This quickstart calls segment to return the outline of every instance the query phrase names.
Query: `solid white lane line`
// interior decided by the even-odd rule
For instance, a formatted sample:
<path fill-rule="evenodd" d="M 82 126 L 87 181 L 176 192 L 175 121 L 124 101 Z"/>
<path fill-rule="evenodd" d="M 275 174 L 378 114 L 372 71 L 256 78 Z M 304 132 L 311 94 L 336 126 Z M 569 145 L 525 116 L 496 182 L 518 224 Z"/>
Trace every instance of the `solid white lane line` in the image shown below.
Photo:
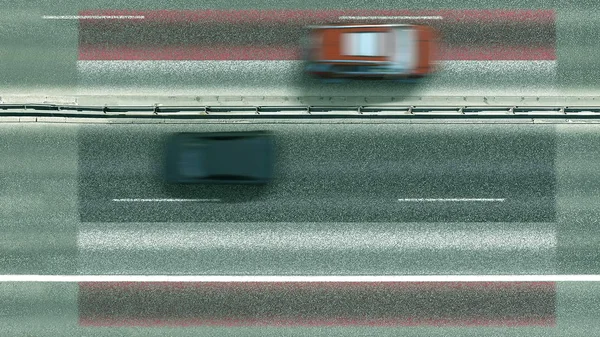
<path fill-rule="evenodd" d="M 0 282 L 48 282 L 59 283 L 94 282 L 372 282 L 600 282 L 600 275 L 435 275 L 393 276 L 205 276 L 191 275 L 187 276 L 179 275 L 0 275 Z"/>
<path fill-rule="evenodd" d="M 93 19 L 145 19 L 145 16 L 136 16 L 118 15 L 112 16 L 108 15 L 86 15 L 88 16 L 70 15 L 58 16 L 50 15 L 46 15 L 42 16 L 43 19 L 66 20 L 70 20 Z"/>
<path fill-rule="evenodd" d="M 161 198 L 150 198 L 146 199 L 140 198 L 124 198 L 122 199 L 112 199 L 113 202 L 219 202 L 222 200 L 220 199 L 183 199 Z"/>
<path fill-rule="evenodd" d="M 507 199 L 503 198 L 402 198 L 397 200 L 400 202 L 503 202 Z"/>

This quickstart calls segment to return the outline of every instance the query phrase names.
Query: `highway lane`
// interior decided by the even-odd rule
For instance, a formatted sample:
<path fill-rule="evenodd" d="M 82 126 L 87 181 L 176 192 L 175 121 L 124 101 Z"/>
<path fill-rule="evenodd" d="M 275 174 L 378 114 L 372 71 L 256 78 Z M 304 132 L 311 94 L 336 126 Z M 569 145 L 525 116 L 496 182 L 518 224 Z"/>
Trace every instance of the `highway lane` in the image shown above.
<path fill-rule="evenodd" d="M 511 126 L 350 124 L 303 124 L 230 125 L 215 124 L 188 126 L 83 126 L 79 132 L 79 159 L 80 265 L 84 272 L 121 273 L 248 274 L 331 273 L 374 274 L 485 273 L 551 272 L 555 269 L 554 255 L 555 189 L 554 162 L 555 140 L 550 127 Z M 274 131 L 277 147 L 275 181 L 267 187 L 229 186 L 171 186 L 164 183 L 161 174 L 165 135 L 182 131 L 261 130 Z"/>
<path fill-rule="evenodd" d="M 415 124 L 395 125 L 288 125 L 276 124 L 226 124 L 163 126 L 118 125 L 2 124 L 2 173 L 2 271 L 14 273 L 64 273 L 85 272 L 130 273 L 264 273 L 268 274 L 329 273 L 555 273 L 594 273 L 598 270 L 598 180 L 596 166 L 598 134 L 596 125 L 480 125 L 476 126 Z M 215 204 L 158 202 L 112 202 L 113 198 L 188 197 L 190 192 L 170 194 L 160 189 L 151 155 L 159 155 L 160 146 L 151 141 L 155 130 L 159 136 L 171 131 L 270 127 L 299 131 L 283 133 L 282 143 L 289 153 L 301 153 L 317 162 L 316 169 L 290 155 L 281 163 L 300 176 L 286 174 L 280 164 L 276 183 L 254 199 L 239 193 L 236 211 L 222 214 L 214 211 Z M 404 159 L 396 168 L 406 170 L 397 176 L 389 174 L 394 167 L 378 147 L 366 154 L 355 139 L 370 139 L 361 127 L 386 135 L 383 139 L 421 141 L 417 129 L 443 132 L 456 142 L 441 146 L 447 153 L 435 152 L 423 143 L 422 152 L 409 152 L 403 142 L 389 142 L 397 147 L 389 152 L 421 159 L 429 151 L 431 161 L 418 172 Z M 452 198 L 464 192 L 487 192 L 483 197 L 507 197 L 504 202 L 443 202 L 400 203 L 396 199 L 431 197 L 422 191 Z M 499 166 L 479 164 L 469 171 L 451 156 L 476 147 L 486 143 L 491 152 L 472 155 Z M 525 130 L 533 130 L 528 144 L 544 143 L 533 152 L 522 148 L 509 153 L 505 141 Z M 502 173 L 501 167 L 516 169 L 518 179 L 505 175 L 498 180 L 478 173 Z M 476 184 L 454 185 L 467 182 L 458 174 L 442 174 L 453 169 L 444 162 L 473 177 Z M 467 145 L 460 143 L 484 134 L 498 136 L 493 140 Z M 112 156 L 94 145 L 94 139 L 116 146 Z M 525 201 L 511 212 L 502 207 L 512 198 Z M 526 168 L 549 168 L 533 178 L 524 174 Z M 302 199 L 299 195 L 326 201 L 335 208 L 326 210 L 319 202 Z M 521 159 L 507 163 L 489 153 Z M 105 160 L 93 170 L 90 164 L 94 158 Z M 332 175 L 347 164 L 347 175 Z M 366 210 L 367 220 L 361 220 L 358 210 Z M 424 178 L 419 186 L 408 178 Z M 490 222 L 469 222 L 487 217 Z M 303 207 L 289 207 L 290 201 Z M 336 182 L 336 191 L 327 187 Z M 331 142 L 323 147 L 320 139 Z"/>
<path fill-rule="evenodd" d="M 513 125 L 505 128 L 462 125 L 444 126 L 367 124 L 341 125 L 272 125 L 218 125 L 195 126 L 188 129 L 200 132 L 223 130 L 237 131 L 266 129 L 275 133 L 277 145 L 275 179 L 272 185 L 263 187 L 168 185 L 161 176 L 165 136 L 182 129 L 178 126 L 113 126 L 108 128 L 84 127 L 79 132 L 80 219 L 85 222 L 242 222 L 391 222 L 551 222 L 555 221 L 554 200 L 554 157 L 555 139 L 540 126 L 535 129 Z M 137 199 L 178 199 L 201 200 L 188 202 L 139 201 Z"/>
<path fill-rule="evenodd" d="M 77 271 L 77 233 L 79 221 L 77 210 L 77 126 L 27 125 L 12 125 L 2 124 L 0 134 L 0 150 L 3 160 L 0 161 L 1 174 L 0 183 L 0 215 L 1 223 L 0 248 L 0 269 L 4 273 L 27 273 L 34 272 L 47 274 L 60 273 L 72 273 Z"/>
<path fill-rule="evenodd" d="M 18 200 L 4 203 L 2 270 L 9 272 L 50 273 L 303 274 L 353 274 L 594 273 L 597 269 L 597 180 L 595 166 L 597 134 L 595 125 L 437 124 L 291 124 L 265 121 L 256 123 L 185 125 L 120 125 L 2 124 L 4 163 L 3 200 Z M 277 180 L 262 191 L 244 189 L 236 191 L 227 187 L 200 189 L 165 188 L 158 175 L 162 136 L 174 131 L 268 129 L 276 131 L 278 142 Z M 218 202 L 134 201 L 130 199 L 205 198 L 223 198 Z M 398 199 L 438 199 L 434 201 L 398 201 Z M 455 200 L 459 198 L 478 198 L 491 201 Z"/>
<path fill-rule="evenodd" d="M 600 224 L 598 213 L 600 209 L 600 203 L 597 198 L 599 191 L 597 172 L 594 161 L 600 154 L 599 148 L 588 141 L 597 141 L 597 129 L 593 127 L 574 128 L 570 126 L 564 126 L 558 129 L 557 156 L 555 161 L 557 172 L 557 209 L 558 215 L 557 239 L 559 243 L 557 247 L 558 264 L 565 273 L 590 273 L 593 269 L 596 274 L 599 269 L 600 253 L 593 247 L 599 247 L 600 241 L 597 235 Z M 579 172 L 576 176 L 572 175 L 575 171 Z"/>
<path fill-rule="evenodd" d="M 90 274 L 384 274 L 510 274 L 598 273 L 598 214 L 598 166 L 598 125 L 490 124 L 472 125 L 450 124 L 293 124 L 265 121 L 258 124 L 152 125 L 0 124 L 2 167 L 2 232 L 0 269 L 5 273 Z M 182 218 L 138 221 L 134 218 L 146 216 L 142 205 L 125 203 L 121 213 L 133 213 L 125 216 L 109 212 L 90 214 L 81 211 L 93 203 L 108 205 L 113 192 L 156 191 L 156 182 L 146 177 L 157 173 L 151 160 L 160 148 L 153 141 L 172 131 L 246 129 L 274 129 L 282 137 L 279 152 L 303 153 L 324 166 L 313 174 L 340 169 L 334 165 L 323 165 L 347 158 L 345 162 L 351 170 L 372 170 L 364 176 L 387 178 L 385 171 L 377 170 L 365 159 L 382 161 L 384 152 L 373 131 L 388 140 L 406 140 L 420 145 L 419 151 L 405 152 L 406 142 L 392 141 L 387 153 L 417 158 L 435 158 L 422 167 L 421 177 L 466 184 L 453 174 L 440 174 L 454 167 L 463 168 L 456 159 L 479 158 L 499 166 L 477 165 L 477 170 L 463 171 L 476 177 L 478 172 L 499 173 L 502 179 L 487 180 L 484 174 L 471 181 L 487 186 L 469 190 L 479 192 L 509 191 L 516 198 L 528 195 L 549 196 L 553 207 L 547 210 L 542 203 L 526 204 L 517 219 L 501 209 L 488 209 L 478 214 L 496 218 L 485 222 L 463 222 L 447 218 L 458 215 L 438 208 L 431 219 L 364 222 L 356 219 L 346 222 L 330 221 L 345 214 L 332 212 L 329 221 L 256 221 L 248 211 L 249 220 L 223 221 L 193 221 Z M 409 327 L 334 326 L 330 327 L 234 327 L 184 326 L 146 328 L 138 326 L 110 328 L 81 325 L 81 301 L 96 301 L 83 295 L 78 285 L 1 283 L 4 307 L 0 327 L 17 335 L 88 335 L 109 336 L 127 334 L 223 335 L 256 334 L 332 335 L 405 334 L 444 336 L 450 334 L 532 336 L 588 335 L 597 330 L 597 291 L 595 283 L 558 283 L 556 292 L 555 325 L 518 327 L 472 326 L 436 327 L 431 323 Z M 345 195 L 376 195 L 367 185 L 353 186 L 350 180 L 344 181 Z M 423 191 L 445 193 L 468 190 L 470 185 L 441 187 L 425 182 Z M 424 138 L 434 141 L 437 133 L 447 136 L 438 153 Z M 516 182 L 501 174 L 503 165 L 520 173 Z M 91 146 L 96 142 L 113 146 L 112 158 L 102 148 Z M 160 203 L 153 208 L 173 211 L 182 206 Z M 374 144 L 372 152 L 357 152 L 369 139 Z M 540 175 L 528 180 L 525 169 L 539 170 Z M 104 184 L 99 178 L 117 179 L 120 184 Z M 537 145 L 535 152 L 519 145 Z M 420 172 L 405 170 L 416 178 Z M 458 217 L 470 213 L 464 207 Z M 307 145 L 320 145 L 309 152 Z M 285 161 L 297 158 L 283 155 Z M 528 191 L 512 184 L 527 186 Z M 160 212 L 149 212 L 161 218 Z M 363 143 L 348 141 L 362 139 Z"/>
<path fill-rule="evenodd" d="M 83 10 L 125 8 L 111 2 L 98 1 L 90 7 L 65 1 L 51 7 L 44 5 L 20 5 L 2 14 L 7 33 L 1 37 L 3 45 L 12 46 L 3 52 L 0 73 L 4 79 L 1 86 L 4 94 L 19 93 L 26 89 L 31 93 L 60 93 L 64 95 L 120 93 L 227 95 L 417 95 L 592 95 L 597 92 L 595 79 L 598 72 L 593 44 L 596 32 L 597 12 L 587 4 L 537 3 L 514 1 L 510 9 L 539 8 L 554 10 L 555 21 L 537 25 L 518 19 L 500 24 L 483 21 L 456 23 L 432 22 L 443 31 L 447 51 L 452 50 L 455 56 L 443 61 L 443 71 L 417 85 L 394 85 L 372 82 L 342 85 L 323 85 L 302 77 L 301 63 L 292 59 L 244 59 L 239 53 L 227 60 L 210 61 L 188 56 L 163 61 L 121 60 L 113 55 L 104 60 L 100 56 L 82 57 L 86 46 L 115 44 L 126 38 L 126 29 L 117 34 L 104 34 L 106 30 L 91 28 L 74 20 L 43 20 L 42 15 L 74 15 Z M 164 36 L 162 41 L 186 49 L 196 36 L 200 40 L 208 38 L 211 46 L 216 42 L 233 43 L 232 51 L 243 49 L 252 54 L 251 48 L 231 39 L 242 34 L 231 32 L 235 25 L 211 32 L 190 22 L 187 28 L 174 28 L 152 33 L 150 27 L 137 33 L 138 42 L 147 47 L 157 46 L 151 41 Z M 292 24 L 269 31 L 265 26 L 259 35 L 255 28 L 245 30 L 251 37 L 252 44 L 268 43 L 281 45 L 285 49 L 297 44 L 298 30 Z M 315 10 L 337 8 L 355 9 L 367 13 L 371 10 L 409 10 L 424 9 L 421 3 L 408 1 L 400 8 L 391 5 L 380 7 L 364 2 L 357 2 L 349 7 L 336 4 L 286 3 L 287 9 Z M 170 5 L 169 9 L 272 9 L 268 3 L 257 2 L 225 7 L 210 2 L 192 3 L 182 1 Z M 495 3 L 473 3 L 461 1 L 443 7 L 458 10 L 498 7 Z M 158 3 L 144 3 L 144 7 L 128 3 L 127 9 L 148 10 L 166 8 Z M 285 42 L 279 34 L 272 34 L 273 30 L 285 32 Z M 482 54 L 474 58 L 473 46 Z M 150 57 L 151 52 L 142 53 L 145 58 Z M 483 41 L 490 41 L 490 46 L 482 45 Z M 190 34 L 197 28 L 202 33 Z M 125 44 L 133 47 L 135 42 Z"/>
<path fill-rule="evenodd" d="M 73 284 L 31 283 L 0 283 L 0 297 L 4 304 L 0 318 L 0 325 L 5 333 L 13 335 L 62 336 L 84 335 L 89 336 L 164 336 L 165 334 L 173 336 L 243 336 L 278 336 L 282 335 L 305 336 L 365 336 L 375 334 L 383 336 L 396 336 L 400 334 L 408 336 L 454 336 L 487 336 L 491 335 L 514 336 L 592 336 L 599 327 L 597 317 L 600 312 L 598 284 L 592 283 L 557 283 L 556 292 L 555 309 L 551 309 L 557 317 L 553 326 L 458 326 L 442 327 L 433 325 L 411 326 L 307 326 L 175 326 L 163 327 L 158 326 L 146 327 L 142 326 L 100 327 L 80 324 L 82 301 L 91 301 L 89 290 L 82 292 L 86 287 Z M 121 297 L 118 303 L 134 300 L 129 297 Z M 461 306 L 469 301 L 464 299 L 456 304 Z M 107 299 L 96 296 L 98 303 Z M 149 305 L 153 308 L 162 301 Z M 506 299 L 493 299 L 492 302 L 506 300 Z M 112 295 L 117 296 L 116 290 Z M 424 310 L 425 306 L 418 310 Z"/>

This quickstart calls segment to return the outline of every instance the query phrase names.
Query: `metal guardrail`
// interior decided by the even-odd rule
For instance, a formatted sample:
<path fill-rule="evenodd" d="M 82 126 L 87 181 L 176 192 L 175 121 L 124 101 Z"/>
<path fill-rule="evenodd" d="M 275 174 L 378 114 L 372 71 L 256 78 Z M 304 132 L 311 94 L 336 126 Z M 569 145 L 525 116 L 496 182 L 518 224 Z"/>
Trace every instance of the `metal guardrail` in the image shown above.
<path fill-rule="evenodd" d="M 244 116 L 261 117 L 322 117 L 339 118 L 343 117 L 364 118 L 380 117 L 417 118 L 429 117 L 436 118 L 487 118 L 491 117 L 512 118 L 530 118 L 534 117 L 553 118 L 600 118 L 600 106 L 578 106 L 574 107 L 564 106 L 388 106 L 241 106 L 138 106 L 89 106 L 45 104 L 0 104 L 0 116 L 23 117 L 70 117 L 111 118 L 177 118 L 234 117 Z"/>

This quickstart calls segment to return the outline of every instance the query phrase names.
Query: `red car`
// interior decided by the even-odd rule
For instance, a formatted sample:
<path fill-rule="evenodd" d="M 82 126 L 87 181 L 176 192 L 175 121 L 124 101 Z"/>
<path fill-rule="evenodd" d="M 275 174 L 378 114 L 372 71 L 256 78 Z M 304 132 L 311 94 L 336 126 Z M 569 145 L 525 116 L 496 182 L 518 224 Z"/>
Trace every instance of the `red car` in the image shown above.
<path fill-rule="evenodd" d="M 431 73 L 436 70 L 437 33 L 430 27 L 422 25 L 394 24 L 359 24 L 353 25 L 333 24 L 329 25 L 311 27 L 309 44 L 307 48 L 308 64 L 305 71 L 315 76 L 323 78 L 371 78 L 394 79 L 419 78 Z"/>

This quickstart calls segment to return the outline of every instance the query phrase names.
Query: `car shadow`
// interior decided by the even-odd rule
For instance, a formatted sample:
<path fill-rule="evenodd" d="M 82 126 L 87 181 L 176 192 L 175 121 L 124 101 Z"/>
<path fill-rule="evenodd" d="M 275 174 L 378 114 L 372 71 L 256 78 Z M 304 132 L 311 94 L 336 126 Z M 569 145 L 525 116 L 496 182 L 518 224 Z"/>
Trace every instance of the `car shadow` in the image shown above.
<path fill-rule="evenodd" d="M 224 203 L 240 203 L 251 202 L 259 200 L 271 190 L 269 184 L 259 185 L 226 185 L 190 184 L 171 184 L 163 182 L 161 191 L 165 198 L 174 199 L 201 199 L 210 202 L 210 201 Z"/>
<path fill-rule="evenodd" d="M 301 58 L 303 53 L 299 53 L 298 57 L 300 61 L 296 70 L 296 80 L 295 85 L 299 91 L 298 96 L 302 97 L 305 104 L 313 106 L 326 105 L 373 105 L 391 103 L 402 105 L 404 98 L 418 95 L 417 93 L 427 86 L 427 83 L 431 81 L 431 76 L 418 79 L 404 80 L 370 79 L 326 80 L 315 77 L 307 73 L 305 69 L 308 64 L 307 60 Z M 350 104 L 343 104 L 346 100 Z"/>

